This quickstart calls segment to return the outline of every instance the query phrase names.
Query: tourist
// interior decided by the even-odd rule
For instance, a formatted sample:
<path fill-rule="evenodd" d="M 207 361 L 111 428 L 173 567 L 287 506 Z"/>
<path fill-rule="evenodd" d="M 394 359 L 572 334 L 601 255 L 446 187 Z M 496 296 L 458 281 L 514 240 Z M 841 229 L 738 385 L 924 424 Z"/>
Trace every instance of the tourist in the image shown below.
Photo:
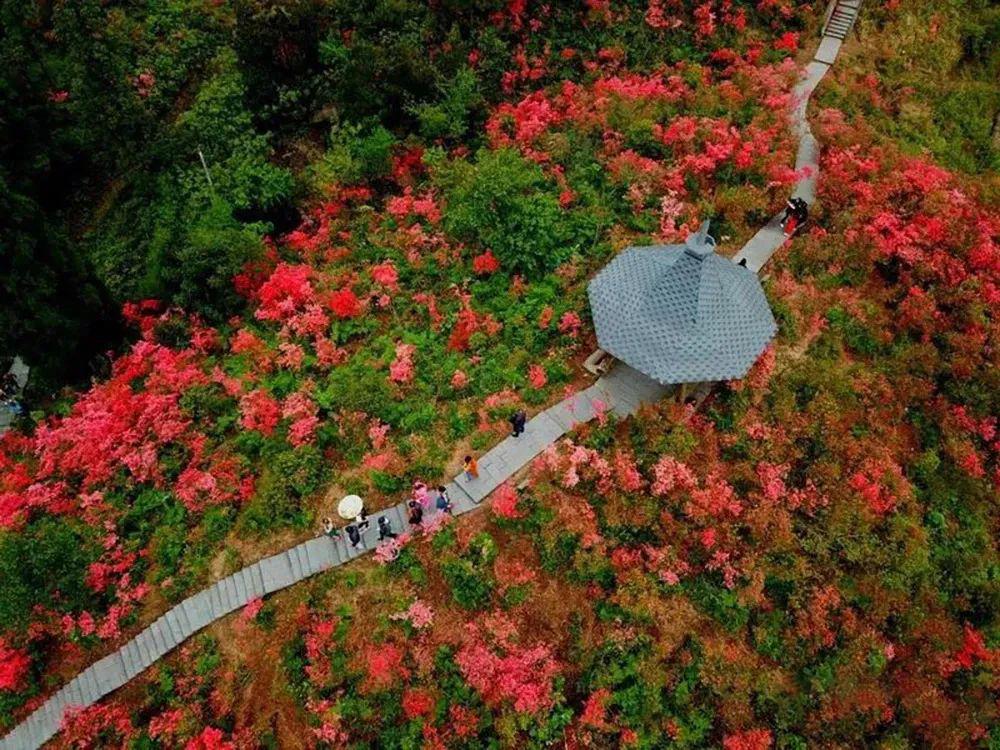
<path fill-rule="evenodd" d="M 331 518 L 327 517 L 323 519 L 323 533 L 334 541 L 340 537 L 340 530 L 335 527 Z"/>
<path fill-rule="evenodd" d="M 396 533 L 392 531 L 390 520 L 385 516 L 379 516 L 377 523 L 379 534 L 379 541 L 383 541 L 387 538 L 393 539 L 397 537 Z"/>
<path fill-rule="evenodd" d="M 420 502 L 411 499 L 408 504 L 410 511 L 408 520 L 411 526 L 417 527 L 421 526 L 423 517 L 423 508 Z"/>
<path fill-rule="evenodd" d="M 453 512 L 451 500 L 444 485 L 437 488 L 436 508 L 441 511 L 451 514 Z"/>
<path fill-rule="evenodd" d="M 808 204 L 802 199 L 798 197 L 793 197 L 787 201 L 784 215 L 781 221 L 781 225 L 786 235 L 791 236 L 805 223 L 808 218 Z"/>
<path fill-rule="evenodd" d="M 470 481 L 479 477 L 478 466 L 477 461 L 472 456 L 468 455 L 464 457 L 463 468 L 465 473 L 466 479 Z"/>
<path fill-rule="evenodd" d="M 527 419 L 526 413 L 523 409 L 519 409 L 510 416 L 509 421 L 512 427 L 512 437 L 517 437 L 524 432 Z"/>
<path fill-rule="evenodd" d="M 357 548 L 361 542 L 361 534 L 357 526 L 353 524 L 350 524 L 344 528 L 351 543 L 352 547 Z"/>
<path fill-rule="evenodd" d="M 796 209 L 795 198 L 789 198 L 786 202 L 784 213 L 780 221 L 780 225 L 783 229 L 787 222 L 793 215 Z"/>
<path fill-rule="evenodd" d="M 364 505 L 362 505 L 358 515 L 355 520 L 360 533 L 367 531 L 370 527 L 370 522 L 368 519 L 368 514 Z"/>
<path fill-rule="evenodd" d="M 428 489 L 426 484 L 420 481 L 416 481 L 413 485 L 412 498 L 420 503 L 423 508 L 426 509 L 430 507 L 430 503 L 431 501 Z"/>
<path fill-rule="evenodd" d="M 9 410 L 13 415 L 17 416 L 21 412 L 21 408 L 17 401 L 20 388 L 16 378 L 12 373 L 8 372 L 0 381 L 0 405 Z"/>

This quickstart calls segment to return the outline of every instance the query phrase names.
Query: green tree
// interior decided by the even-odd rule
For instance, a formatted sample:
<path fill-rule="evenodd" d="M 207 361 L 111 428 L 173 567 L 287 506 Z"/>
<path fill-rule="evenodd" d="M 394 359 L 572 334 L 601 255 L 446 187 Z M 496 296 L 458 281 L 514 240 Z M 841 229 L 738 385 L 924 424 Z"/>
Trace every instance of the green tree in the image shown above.
<path fill-rule="evenodd" d="M 0 236 L 0 354 L 20 355 L 34 368 L 32 383 L 39 388 L 84 376 L 91 354 L 112 346 L 119 339 L 115 306 L 85 257 L 66 234 L 63 212 L 78 165 L 76 144 L 65 126 L 66 120 L 60 104 L 50 98 L 56 84 L 37 24 L 43 22 L 41 6 L 6 0 L 0 4 L 0 92 Z"/>
<path fill-rule="evenodd" d="M 445 227 L 457 238 L 492 250 L 505 270 L 535 277 L 553 268 L 568 258 L 573 251 L 576 230 L 571 216 L 561 210 L 554 188 L 538 166 L 511 149 L 491 150 L 478 151 L 476 163 L 454 161 L 439 163 L 434 178 L 444 189 L 446 198 Z"/>
<path fill-rule="evenodd" d="M 43 517 L 17 533 L 7 532 L 0 533 L 0 631 L 23 628 L 29 620 L 34 606 L 39 605 L 59 611 L 77 611 L 94 607 L 97 602 L 93 591 L 83 583 L 88 567 L 99 556 L 100 550 L 92 538 L 93 530 L 81 523 L 74 523 L 64 518 L 58 519 Z"/>

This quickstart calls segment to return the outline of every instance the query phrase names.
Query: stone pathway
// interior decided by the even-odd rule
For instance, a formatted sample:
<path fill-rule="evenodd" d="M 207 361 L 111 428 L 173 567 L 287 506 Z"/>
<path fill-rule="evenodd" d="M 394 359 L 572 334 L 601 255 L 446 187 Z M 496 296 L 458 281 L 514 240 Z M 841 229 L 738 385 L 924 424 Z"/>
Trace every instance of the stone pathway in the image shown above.
<path fill-rule="evenodd" d="M 118 650 L 84 670 L 37 709 L 0 742 L 0 750 L 35 750 L 57 734 L 65 710 L 70 707 L 90 706 L 128 682 L 208 624 L 244 606 L 252 599 L 273 593 L 330 568 L 337 567 L 373 550 L 377 545 L 377 518 L 386 516 L 395 532 L 408 529 L 408 513 L 404 502 L 371 515 L 372 523 L 357 549 L 350 546 L 344 535 L 334 541 L 322 535 L 248 566 L 173 607 Z M 472 511 L 494 490 L 579 423 L 590 421 L 603 410 L 623 418 L 634 414 L 643 403 L 657 402 L 669 389 L 620 362 L 608 373 L 586 389 L 535 415 L 518 438 L 509 437 L 478 458 L 479 478 L 470 480 L 462 474 L 446 486 L 456 515 Z M 793 120 L 801 141 L 795 169 L 811 168 L 809 174 L 799 181 L 794 194 L 812 203 L 815 197 L 819 148 L 808 127 L 806 112 L 809 96 L 832 63 L 855 17 L 861 0 L 841 0 L 835 4 L 818 51 L 802 82 L 795 88 L 796 104 Z M 733 260 L 747 259 L 747 266 L 758 272 L 786 239 L 778 226 L 779 216 L 774 218 L 745 245 Z M 844 31 L 844 17 L 851 19 Z"/>
<path fill-rule="evenodd" d="M 816 187 L 819 171 L 820 148 L 809 127 L 807 113 L 809 98 L 838 55 L 842 43 L 857 17 L 861 0 L 840 0 L 832 5 L 832 11 L 824 29 L 824 35 L 812 61 L 806 67 L 805 76 L 793 90 L 795 105 L 793 113 L 793 126 L 799 138 L 795 169 L 804 175 L 797 184 L 791 197 L 800 197 L 812 206 L 816 197 Z M 777 250 L 787 239 L 779 225 L 783 211 L 770 219 L 733 258 L 735 263 L 745 259 L 747 267 L 758 273 Z"/>
<path fill-rule="evenodd" d="M 173 607 L 118 650 L 87 668 L 51 697 L 0 742 L 2 750 L 19 750 L 39 747 L 57 733 L 64 711 L 71 706 L 89 706 L 121 687 L 207 625 L 245 606 L 252 600 L 280 590 L 323 571 L 342 565 L 373 550 L 377 545 L 378 517 L 387 517 L 394 532 L 409 529 L 406 502 L 371 514 L 371 524 L 358 547 L 351 546 L 343 533 L 335 540 L 322 535 L 255 563 L 219 581 Z M 634 413 L 642 403 L 656 401 L 668 389 L 621 363 L 614 370 L 587 389 L 536 415 L 527 423 L 525 432 L 517 438 L 509 437 L 478 459 L 480 477 L 470 481 L 462 475 L 446 486 L 456 515 L 471 511 L 498 486 L 578 423 L 590 421 L 603 409 L 623 417 Z"/>

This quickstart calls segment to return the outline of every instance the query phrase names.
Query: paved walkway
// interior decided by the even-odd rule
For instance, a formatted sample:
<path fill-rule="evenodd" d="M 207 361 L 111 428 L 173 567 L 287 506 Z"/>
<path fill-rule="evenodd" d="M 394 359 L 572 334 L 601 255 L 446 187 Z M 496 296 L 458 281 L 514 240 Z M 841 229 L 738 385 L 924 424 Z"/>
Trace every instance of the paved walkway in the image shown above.
<path fill-rule="evenodd" d="M 804 175 L 797 184 L 791 197 L 800 197 L 812 206 L 816 197 L 816 187 L 819 171 L 819 146 L 809 127 L 807 113 L 809 99 L 815 88 L 834 62 L 845 38 L 856 18 L 862 0 L 841 0 L 833 3 L 821 42 L 813 59 L 807 66 L 803 80 L 794 88 L 795 108 L 793 114 L 793 126 L 799 138 L 795 169 Z M 745 259 L 747 267 L 756 272 L 760 271 L 774 253 L 787 239 L 780 226 L 783 211 L 770 219 L 733 258 L 735 263 Z"/>
<path fill-rule="evenodd" d="M 273 593 L 330 568 L 345 564 L 377 547 L 377 518 L 386 516 L 395 532 L 408 528 L 406 503 L 372 514 L 373 522 L 357 548 L 351 547 L 343 536 L 335 541 L 324 536 L 310 540 L 248 566 L 173 607 L 118 650 L 87 668 L 51 697 L 0 742 L 0 750 L 27 750 L 39 747 L 57 733 L 64 711 L 70 706 L 89 706 L 115 691 L 206 625 L 244 606 L 254 598 Z M 447 485 L 456 515 L 476 508 L 490 493 L 576 425 L 590 420 L 603 410 L 624 418 L 636 412 L 642 403 L 654 403 L 670 390 L 621 362 L 590 387 L 537 414 L 527 423 L 525 432 L 518 438 L 509 437 L 478 459 L 479 477 L 469 481 L 463 474 Z M 825 34 L 815 60 L 808 66 L 804 80 L 796 87 L 795 124 L 801 143 L 795 168 L 811 167 L 811 173 L 800 181 L 794 193 L 813 203 L 818 167 L 818 147 L 809 130 L 806 115 L 807 99 L 837 55 L 843 36 Z M 775 217 L 734 258 L 735 262 L 746 256 L 750 268 L 758 271 L 785 240 Z M 839 1 L 833 8 L 832 18 L 842 18 L 845 7 L 850 9 L 850 23 L 854 20 L 860 0 Z"/>

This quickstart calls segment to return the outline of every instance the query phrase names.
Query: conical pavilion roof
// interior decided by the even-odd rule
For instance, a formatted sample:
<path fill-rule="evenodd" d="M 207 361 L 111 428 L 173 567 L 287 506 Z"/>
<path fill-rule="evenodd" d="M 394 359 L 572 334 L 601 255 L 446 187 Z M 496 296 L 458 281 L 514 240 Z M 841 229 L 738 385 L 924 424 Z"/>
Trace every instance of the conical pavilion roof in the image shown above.
<path fill-rule="evenodd" d="M 756 274 L 715 253 L 715 241 L 708 235 L 707 221 L 698 233 L 691 235 L 685 244 L 626 248 L 590 282 L 588 290 L 599 346 L 617 358 L 663 384 L 688 383 L 737 379 L 743 377 L 775 334 L 777 326 Z"/>

